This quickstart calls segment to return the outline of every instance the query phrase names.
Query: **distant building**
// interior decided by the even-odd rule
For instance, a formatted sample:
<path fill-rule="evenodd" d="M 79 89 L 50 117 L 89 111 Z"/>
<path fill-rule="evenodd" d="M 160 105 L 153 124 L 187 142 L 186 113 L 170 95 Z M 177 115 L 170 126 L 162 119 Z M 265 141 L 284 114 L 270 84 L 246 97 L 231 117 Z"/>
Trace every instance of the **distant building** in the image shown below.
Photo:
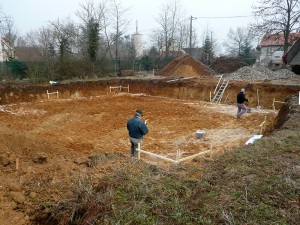
<path fill-rule="evenodd" d="M 10 45 L 7 39 L 2 37 L 0 37 L 0 62 L 3 62 L 8 61 L 12 59 L 14 59 L 15 55 L 14 52 L 14 48 L 10 46 Z"/>
<path fill-rule="evenodd" d="M 136 33 L 131 35 L 133 45 L 135 49 L 136 53 L 136 57 L 139 58 L 143 55 L 143 50 L 144 52 L 143 45 L 143 35 L 138 32 L 138 25 L 136 21 Z"/>
<path fill-rule="evenodd" d="M 37 47 L 27 47 L 23 46 L 21 47 L 15 47 L 15 55 L 16 59 L 26 62 L 41 61 L 45 60 L 44 59 L 40 49 Z"/>
<path fill-rule="evenodd" d="M 260 48 L 260 54 L 258 54 L 257 63 L 264 66 L 268 66 L 272 59 L 272 54 L 276 51 L 283 51 L 284 43 L 284 35 L 282 34 L 266 34 L 262 39 L 259 46 Z M 300 33 L 291 33 L 289 37 L 289 43 L 291 47 L 300 36 Z"/>
<path fill-rule="evenodd" d="M 198 47 L 194 48 L 183 48 L 184 51 L 192 57 L 200 61 L 201 61 L 202 56 L 203 52 L 202 48 L 197 48 Z"/>

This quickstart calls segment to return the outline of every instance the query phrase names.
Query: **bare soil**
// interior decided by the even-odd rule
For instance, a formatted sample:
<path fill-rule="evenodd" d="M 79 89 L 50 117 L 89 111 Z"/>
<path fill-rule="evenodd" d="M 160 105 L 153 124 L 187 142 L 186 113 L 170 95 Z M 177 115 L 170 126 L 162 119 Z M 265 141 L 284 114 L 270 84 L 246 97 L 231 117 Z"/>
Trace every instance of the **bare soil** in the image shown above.
<path fill-rule="evenodd" d="M 126 126 L 127 120 L 132 117 L 135 109 L 142 109 L 148 122 L 149 132 L 144 138 L 143 149 L 161 155 L 174 158 L 179 149 L 183 157 L 207 150 L 212 146 L 214 156 L 244 144 L 252 136 L 260 133 L 260 124 L 267 118 L 265 135 L 272 130 L 274 121 L 278 111 L 272 109 L 272 97 L 283 101 L 287 95 L 297 93 L 299 86 L 286 86 L 264 83 L 249 85 L 247 94 L 251 100 L 252 112 L 243 115 L 241 120 L 236 119 L 235 94 L 240 88 L 246 86 L 248 82 L 232 83 L 228 89 L 227 104 L 215 104 L 209 103 L 209 92 L 213 91 L 216 80 L 179 81 L 170 83 L 166 81 L 153 79 L 144 81 L 124 80 L 64 84 L 56 87 L 45 85 L 3 85 L 1 91 L 2 104 L 0 108 L 1 131 L 0 140 L 0 220 L 3 225 L 9 224 L 20 225 L 30 224 L 35 218 L 37 209 L 43 205 L 47 210 L 47 202 L 72 198 L 74 185 L 82 177 L 91 176 L 95 181 L 104 175 L 108 175 L 116 167 L 121 167 L 129 160 L 135 160 L 129 157 L 129 144 Z M 142 154 L 142 159 L 148 163 L 163 166 L 170 166 L 170 164 Z M 125 88 L 120 91 L 109 92 L 109 86 L 130 86 L 129 94 Z M 194 133 L 198 130 L 205 130 L 205 135 L 203 139 L 198 139 Z M 264 107 L 257 108 L 257 89 L 261 90 L 260 104 Z M 56 91 L 60 92 L 57 99 L 55 94 L 47 96 L 47 91 L 51 93 Z M 189 163 L 200 164 L 198 160 Z"/>

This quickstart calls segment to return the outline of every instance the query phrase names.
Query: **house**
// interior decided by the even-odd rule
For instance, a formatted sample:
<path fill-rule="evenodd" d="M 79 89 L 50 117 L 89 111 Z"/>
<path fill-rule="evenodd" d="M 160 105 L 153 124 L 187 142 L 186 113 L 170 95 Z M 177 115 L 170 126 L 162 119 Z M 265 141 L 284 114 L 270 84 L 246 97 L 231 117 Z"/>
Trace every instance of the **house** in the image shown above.
<path fill-rule="evenodd" d="M 258 54 L 257 63 L 264 66 L 268 66 L 272 59 L 272 55 L 277 51 L 283 51 L 284 43 L 284 34 L 267 34 L 265 35 L 264 35 L 259 45 L 260 49 L 260 53 Z M 300 33 L 291 33 L 289 37 L 289 43 L 291 47 L 300 36 Z"/>
<path fill-rule="evenodd" d="M 11 46 L 6 38 L 0 37 L 0 62 L 5 62 L 10 60 L 14 58 L 15 57 L 14 52 L 14 48 L 12 47 Z"/>
<path fill-rule="evenodd" d="M 44 59 L 41 50 L 37 47 L 32 47 L 22 46 L 18 46 L 20 47 L 15 47 L 15 55 L 16 59 L 21 60 L 19 61 L 30 62 L 43 61 Z"/>
<path fill-rule="evenodd" d="M 192 57 L 200 61 L 202 57 L 203 52 L 202 48 L 196 47 L 194 48 L 183 48 L 184 52 L 188 54 Z"/>

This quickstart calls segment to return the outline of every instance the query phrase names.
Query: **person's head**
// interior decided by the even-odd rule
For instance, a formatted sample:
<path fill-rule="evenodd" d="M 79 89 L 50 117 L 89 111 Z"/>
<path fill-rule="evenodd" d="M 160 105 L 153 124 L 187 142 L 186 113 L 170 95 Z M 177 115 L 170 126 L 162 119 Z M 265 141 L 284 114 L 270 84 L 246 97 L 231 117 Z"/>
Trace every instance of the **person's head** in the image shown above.
<path fill-rule="evenodd" d="M 245 89 L 243 87 L 240 91 L 240 92 L 245 93 Z"/>
<path fill-rule="evenodd" d="M 139 117 L 143 117 L 143 113 L 141 109 L 140 111 L 139 109 L 135 111 L 135 115 Z"/>

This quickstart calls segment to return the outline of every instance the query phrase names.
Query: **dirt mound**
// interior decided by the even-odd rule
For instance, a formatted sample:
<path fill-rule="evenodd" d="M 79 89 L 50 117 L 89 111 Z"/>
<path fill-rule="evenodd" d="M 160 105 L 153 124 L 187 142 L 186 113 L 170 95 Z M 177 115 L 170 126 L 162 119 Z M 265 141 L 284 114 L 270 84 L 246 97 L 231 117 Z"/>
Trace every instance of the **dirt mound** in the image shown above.
<path fill-rule="evenodd" d="M 183 77 L 200 76 L 213 76 L 214 72 L 202 63 L 198 61 L 186 54 L 183 54 L 172 61 L 165 66 L 165 67 L 158 71 L 157 75 L 160 76 Z"/>
<path fill-rule="evenodd" d="M 219 74 L 226 73 L 231 73 L 237 70 L 242 67 L 249 65 L 242 60 L 238 58 L 232 57 L 226 57 L 222 56 L 220 57 L 219 57 L 212 63 L 211 68 L 216 72 Z"/>

